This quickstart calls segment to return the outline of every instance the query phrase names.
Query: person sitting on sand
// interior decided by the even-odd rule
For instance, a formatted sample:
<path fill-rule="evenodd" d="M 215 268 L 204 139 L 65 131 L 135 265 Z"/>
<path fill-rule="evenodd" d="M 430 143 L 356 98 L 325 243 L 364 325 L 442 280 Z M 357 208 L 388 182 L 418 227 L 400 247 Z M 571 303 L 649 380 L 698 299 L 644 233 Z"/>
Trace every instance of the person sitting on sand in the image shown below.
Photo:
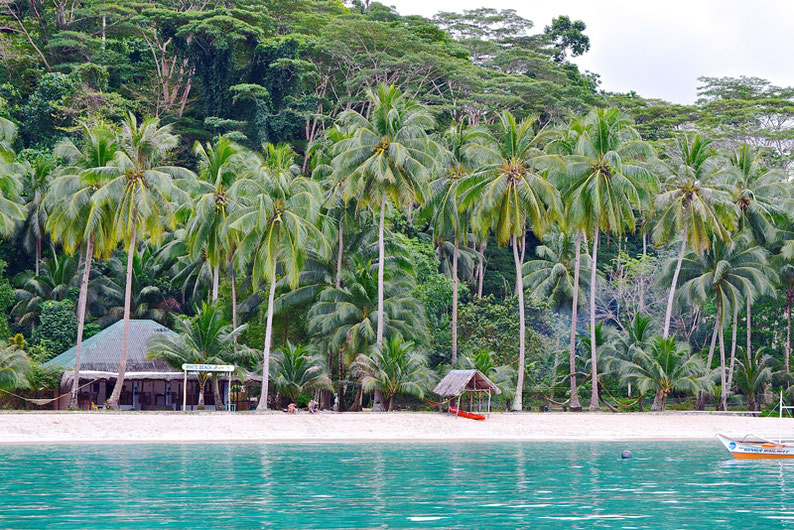
<path fill-rule="evenodd" d="M 313 397 L 308 404 L 308 411 L 313 414 L 318 412 L 318 404 L 317 402 Z"/>
<path fill-rule="evenodd" d="M 287 408 L 287 412 L 291 414 L 295 414 L 297 411 L 296 404 L 294 403 L 290 403 Z"/>

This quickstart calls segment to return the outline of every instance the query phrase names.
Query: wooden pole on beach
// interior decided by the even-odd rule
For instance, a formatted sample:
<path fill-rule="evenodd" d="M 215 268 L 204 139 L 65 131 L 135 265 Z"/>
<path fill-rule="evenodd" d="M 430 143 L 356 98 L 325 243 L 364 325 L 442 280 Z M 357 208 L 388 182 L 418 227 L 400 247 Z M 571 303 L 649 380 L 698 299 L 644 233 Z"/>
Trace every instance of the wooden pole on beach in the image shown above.
<path fill-rule="evenodd" d="M 184 370 L 183 392 L 183 412 L 186 412 L 186 406 L 187 376 L 187 370 Z"/>

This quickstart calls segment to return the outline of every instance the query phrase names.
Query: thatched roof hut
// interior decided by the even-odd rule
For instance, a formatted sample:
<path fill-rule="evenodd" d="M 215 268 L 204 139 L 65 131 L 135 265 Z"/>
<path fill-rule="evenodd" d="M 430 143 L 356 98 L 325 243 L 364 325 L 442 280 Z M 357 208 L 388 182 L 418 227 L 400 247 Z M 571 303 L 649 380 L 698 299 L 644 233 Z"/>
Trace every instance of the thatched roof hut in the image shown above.
<path fill-rule="evenodd" d="M 442 396 L 458 396 L 465 392 L 486 392 L 496 394 L 502 393 L 494 383 L 478 370 L 473 369 L 471 370 L 451 370 L 436 386 L 433 391 L 436 394 Z"/>

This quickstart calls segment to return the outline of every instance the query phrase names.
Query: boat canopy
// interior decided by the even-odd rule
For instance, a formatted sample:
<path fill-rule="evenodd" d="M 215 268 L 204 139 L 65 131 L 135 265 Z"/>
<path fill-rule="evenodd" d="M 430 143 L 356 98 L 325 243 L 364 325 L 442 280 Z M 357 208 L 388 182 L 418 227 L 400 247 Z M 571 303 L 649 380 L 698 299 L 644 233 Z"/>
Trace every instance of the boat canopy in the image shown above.
<path fill-rule="evenodd" d="M 465 392 L 484 392 L 496 394 L 501 393 L 494 383 L 478 370 L 474 369 L 470 370 L 451 370 L 436 386 L 432 392 L 440 396 L 458 396 Z"/>

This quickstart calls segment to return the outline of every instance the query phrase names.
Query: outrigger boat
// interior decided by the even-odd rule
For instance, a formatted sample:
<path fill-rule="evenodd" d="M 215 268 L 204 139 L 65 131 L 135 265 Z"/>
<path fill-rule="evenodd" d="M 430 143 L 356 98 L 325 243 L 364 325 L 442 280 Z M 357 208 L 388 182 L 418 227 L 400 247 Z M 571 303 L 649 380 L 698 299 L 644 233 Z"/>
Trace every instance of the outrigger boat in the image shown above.
<path fill-rule="evenodd" d="M 781 391 L 779 407 L 780 411 L 779 416 L 779 434 L 777 442 L 758 437 L 746 436 L 740 440 L 731 438 L 718 434 L 718 438 L 725 447 L 732 455 L 735 459 L 783 459 L 794 458 L 794 441 L 782 440 L 782 415 L 784 409 L 794 409 L 794 406 L 783 406 L 783 396 Z"/>

